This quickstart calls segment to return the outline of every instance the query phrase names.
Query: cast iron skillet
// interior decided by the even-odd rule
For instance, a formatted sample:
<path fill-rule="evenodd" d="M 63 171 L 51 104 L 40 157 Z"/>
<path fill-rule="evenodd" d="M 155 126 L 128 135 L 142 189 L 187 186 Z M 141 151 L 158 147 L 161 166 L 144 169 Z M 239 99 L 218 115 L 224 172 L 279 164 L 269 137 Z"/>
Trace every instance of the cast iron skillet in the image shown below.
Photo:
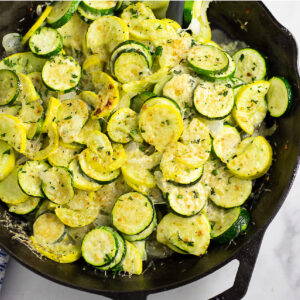
<path fill-rule="evenodd" d="M 213 299 L 239 299 L 243 297 L 247 290 L 265 230 L 280 208 L 290 188 L 296 173 L 297 165 L 299 159 L 300 121 L 299 91 L 300 81 L 297 66 L 297 49 L 295 41 L 291 34 L 277 22 L 264 5 L 260 2 L 234 2 L 220 1 L 212 3 L 209 9 L 209 19 L 214 27 L 219 27 L 234 39 L 240 39 L 267 56 L 269 64 L 269 75 L 281 75 L 286 77 L 292 84 L 294 96 L 294 104 L 289 114 L 278 120 L 279 128 L 274 135 L 270 138 L 276 158 L 269 173 L 269 180 L 261 179 L 256 185 L 253 199 L 248 201 L 252 216 L 252 224 L 246 234 L 240 237 L 229 247 L 211 245 L 207 254 L 200 259 L 196 257 L 175 255 L 166 259 L 155 261 L 155 268 L 151 268 L 141 276 L 125 277 L 117 276 L 113 279 L 88 267 L 81 261 L 71 264 L 58 264 L 49 260 L 42 260 L 36 257 L 24 244 L 12 239 L 13 233 L 2 225 L 0 227 L 0 246 L 22 264 L 33 271 L 51 280 L 67 286 L 116 299 L 145 299 L 148 294 L 175 288 L 199 279 L 218 269 L 233 259 L 239 259 L 240 265 L 233 287 Z M 14 32 L 18 26 L 26 30 L 32 22 L 28 8 L 34 7 L 37 3 L 25 2 L 0 2 L 0 29 L 1 37 L 8 32 Z M 167 15 L 181 23 L 182 19 L 183 2 L 172 2 Z M 0 219 L 3 218 L 5 207 L 0 205 Z M 28 22 L 18 23 L 20 19 L 25 16 L 29 17 Z M 267 190 L 259 189 L 262 182 Z M 240 27 L 247 22 L 246 31 Z M 14 221 L 18 223 L 18 216 L 13 216 Z"/>

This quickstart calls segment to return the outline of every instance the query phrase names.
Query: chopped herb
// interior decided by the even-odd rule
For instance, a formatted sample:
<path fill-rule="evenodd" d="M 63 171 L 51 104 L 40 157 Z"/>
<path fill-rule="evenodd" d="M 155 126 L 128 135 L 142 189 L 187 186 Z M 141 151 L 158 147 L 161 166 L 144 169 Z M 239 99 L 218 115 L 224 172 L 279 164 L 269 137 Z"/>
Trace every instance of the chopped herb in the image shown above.
<path fill-rule="evenodd" d="M 133 135 L 134 135 L 138 134 L 138 130 L 136 129 L 134 129 L 129 132 Z"/>
<path fill-rule="evenodd" d="M 72 119 L 72 116 L 67 116 L 69 117 L 65 117 L 64 120 L 68 120 Z"/>
<path fill-rule="evenodd" d="M 193 241 L 189 241 L 183 240 L 180 236 L 179 232 L 177 232 L 179 242 L 180 241 L 181 241 L 188 246 L 193 247 L 194 246 L 194 242 Z"/>
<path fill-rule="evenodd" d="M 183 197 L 183 195 L 179 194 L 178 193 L 177 198 L 182 199 Z"/>
<path fill-rule="evenodd" d="M 181 73 L 181 70 L 173 70 L 173 73 L 177 75 Z"/>
<path fill-rule="evenodd" d="M 218 173 L 217 169 L 214 169 L 212 172 L 213 175 L 216 176 L 218 175 Z"/>
<path fill-rule="evenodd" d="M 9 149 L 3 152 L 3 156 L 4 154 L 8 154 L 8 156 L 11 152 L 11 150 Z"/>
<path fill-rule="evenodd" d="M 197 191 L 193 191 L 194 196 L 195 200 L 197 198 L 199 198 L 199 193 Z"/>
<path fill-rule="evenodd" d="M 238 59 L 241 61 L 243 61 L 245 56 L 243 55 L 245 54 L 241 54 L 240 58 Z"/>

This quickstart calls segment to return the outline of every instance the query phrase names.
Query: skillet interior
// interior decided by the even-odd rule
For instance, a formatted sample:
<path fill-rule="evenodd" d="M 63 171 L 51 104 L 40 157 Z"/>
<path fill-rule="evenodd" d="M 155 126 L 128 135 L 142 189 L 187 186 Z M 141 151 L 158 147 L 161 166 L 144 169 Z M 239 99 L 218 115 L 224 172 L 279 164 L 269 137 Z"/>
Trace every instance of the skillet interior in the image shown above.
<path fill-rule="evenodd" d="M 237 239 L 236 244 L 229 247 L 217 246 L 210 247 L 208 254 L 200 259 L 175 255 L 167 259 L 155 262 L 155 268 L 151 268 L 142 276 L 124 277 L 116 276 L 113 280 L 102 273 L 97 273 L 92 269 L 87 267 L 81 260 L 75 264 L 58 264 L 48 260 L 39 260 L 26 246 L 11 238 L 13 234 L 5 226 L 0 226 L 0 245 L 22 263 L 30 269 L 50 279 L 66 285 L 96 293 L 114 296 L 115 292 L 149 291 L 147 293 L 163 290 L 181 285 L 204 276 L 221 266 L 251 240 L 260 231 L 265 229 L 282 204 L 294 177 L 298 156 L 300 133 L 300 126 L 297 121 L 300 119 L 299 94 L 300 83 L 297 68 L 297 51 L 294 39 L 284 28 L 279 25 L 261 3 L 255 2 L 234 2 L 222 1 L 213 2 L 209 9 L 209 19 L 214 27 L 219 27 L 234 39 L 240 39 L 267 56 L 269 64 L 269 75 L 284 75 L 292 84 L 294 96 L 294 104 L 289 114 L 278 120 L 279 127 L 275 134 L 270 138 L 275 154 L 275 160 L 269 173 L 270 180 L 265 182 L 265 188 L 273 192 L 263 191 L 255 194 L 260 198 L 252 205 L 252 219 L 253 223 L 246 235 Z M 26 13 L 25 7 L 35 6 L 37 2 L 0 2 L 0 37 L 9 32 L 14 32 L 19 24 L 15 21 L 22 18 Z M 172 3 L 175 12 L 182 11 L 182 2 Z M 0 220 L 3 216 L 5 207 L 1 203 L 0 210 Z M 246 22 L 245 31 L 240 26 Z M 13 216 L 13 220 L 18 221 L 18 217 Z M 263 179 L 255 185 L 262 183 Z M 25 24 L 25 29 L 30 24 Z"/>

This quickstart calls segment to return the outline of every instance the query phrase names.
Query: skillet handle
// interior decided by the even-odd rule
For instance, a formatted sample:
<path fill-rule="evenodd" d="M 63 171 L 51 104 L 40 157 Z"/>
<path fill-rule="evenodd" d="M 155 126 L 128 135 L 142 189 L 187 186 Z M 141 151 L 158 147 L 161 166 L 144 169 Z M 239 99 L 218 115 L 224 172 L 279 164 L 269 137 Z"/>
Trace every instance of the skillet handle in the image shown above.
<path fill-rule="evenodd" d="M 208 300 L 235 300 L 242 299 L 245 295 L 247 291 L 255 265 L 258 255 L 264 234 L 266 230 L 262 230 L 253 240 L 252 242 L 242 249 L 234 259 L 238 259 L 240 263 L 236 276 L 233 286 L 227 290 L 218 295 Z"/>

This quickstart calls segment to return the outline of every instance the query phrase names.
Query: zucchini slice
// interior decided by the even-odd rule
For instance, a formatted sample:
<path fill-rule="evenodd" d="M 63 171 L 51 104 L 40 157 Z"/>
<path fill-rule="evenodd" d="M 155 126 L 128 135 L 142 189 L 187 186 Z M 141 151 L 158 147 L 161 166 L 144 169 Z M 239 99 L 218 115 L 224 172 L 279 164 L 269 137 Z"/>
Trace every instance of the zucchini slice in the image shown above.
<path fill-rule="evenodd" d="M 27 140 L 26 147 L 26 151 L 25 149 L 24 155 L 32 160 L 42 160 L 47 159 L 47 158 L 51 153 L 55 152 L 58 147 L 59 139 L 59 137 L 56 123 L 52 122 L 47 129 L 46 136 L 46 138 L 42 138 L 42 144 L 40 149 L 35 149 L 34 145 L 35 141 L 31 142 L 30 140 Z"/>
<path fill-rule="evenodd" d="M 179 143 L 172 143 L 166 150 L 163 154 L 160 164 L 160 168 L 162 172 L 165 179 L 179 185 L 192 185 L 198 182 L 201 178 L 203 170 L 202 164 L 199 168 L 192 168 L 178 161 L 177 154 L 184 153 L 185 149 L 183 144 Z"/>
<path fill-rule="evenodd" d="M 83 54 L 88 55 L 84 51 L 83 45 L 85 45 L 85 36 L 88 28 L 88 24 L 81 19 L 78 13 L 75 13 L 72 17 L 66 24 L 56 30 L 62 35 L 63 43 L 63 47 L 67 54 L 73 57 L 79 61 L 83 60 Z"/>
<path fill-rule="evenodd" d="M 78 160 L 74 159 L 69 165 L 70 172 L 71 170 L 73 174 L 74 186 L 75 188 L 80 189 L 86 191 L 96 191 L 98 190 L 103 186 L 98 183 L 85 175 L 81 170 L 79 166 Z"/>
<path fill-rule="evenodd" d="M 7 177 L 15 167 L 15 153 L 12 147 L 10 146 L 5 142 L 1 140 L 0 141 L 0 181 Z"/>
<path fill-rule="evenodd" d="M 62 241 L 66 233 L 65 225 L 59 220 L 55 214 L 50 212 L 46 212 L 38 217 L 35 221 L 33 225 L 33 234 L 35 238 L 39 243 L 43 243 L 52 244 Z"/>
<path fill-rule="evenodd" d="M 90 12 L 99 16 L 109 15 L 113 15 L 117 2 L 115 1 L 91 1 L 83 0 L 85 1 L 81 1 L 80 5 L 85 11 Z"/>
<path fill-rule="evenodd" d="M 42 189 L 45 196 L 51 201 L 57 204 L 65 204 L 69 202 L 73 199 L 74 195 L 73 179 L 70 171 L 65 167 L 51 167 L 46 171 L 41 174 L 42 184 Z"/>
<path fill-rule="evenodd" d="M 154 216 L 154 208 L 151 200 L 147 197 L 139 193 L 135 192 L 131 192 L 123 195 L 116 201 L 112 210 L 112 221 L 114 226 L 119 231 L 127 235 L 135 235 L 145 230 L 150 224 Z"/>
<path fill-rule="evenodd" d="M 161 154 L 159 152 L 155 152 L 150 155 L 144 153 L 145 149 L 139 144 L 134 142 L 130 142 L 125 148 L 126 158 L 126 163 L 121 166 L 122 173 L 127 184 L 136 190 L 143 193 L 147 193 L 149 189 L 155 187 L 155 179 L 153 174 L 149 171 L 159 164 L 161 158 Z"/>
<path fill-rule="evenodd" d="M 93 131 L 101 131 L 101 127 L 100 120 L 94 119 L 93 119 L 90 117 L 86 123 L 82 128 L 79 133 L 75 136 L 74 142 L 81 145 L 85 145 L 87 142 L 88 138 Z"/>
<path fill-rule="evenodd" d="M 169 144 L 178 140 L 182 132 L 183 128 L 183 121 L 180 113 L 174 106 L 174 108 L 170 105 L 162 104 L 158 104 L 147 108 L 141 114 L 139 120 L 139 128 L 142 136 L 145 141 L 150 144 L 154 146 L 159 151 L 163 151 Z"/>
<path fill-rule="evenodd" d="M 48 128 L 53 121 L 55 120 L 57 115 L 58 109 L 61 103 L 60 100 L 57 99 L 53 97 L 52 96 L 49 100 L 46 112 L 45 117 L 41 131 L 43 133 L 47 132 Z"/>
<path fill-rule="evenodd" d="M 148 47 L 141 43 L 133 40 L 129 40 L 119 44 L 113 51 L 111 55 L 110 62 L 110 68 L 114 76 L 114 68 L 113 66 L 115 61 L 120 54 L 125 52 L 129 50 L 133 50 L 137 52 L 142 54 L 145 58 L 146 59 L 148 68 L 152 68 L 152 56 Z"/>
<path fill-rule="evenodd" d="M 271 116 L 274 117 L 280 117 L 288 111 L 291 106 L 292 102 L 292 90 L 291 86 L 287 80 L 283 77 L 273 77 L 268 81 L 270 82 L 270 86 L 267 94 L 268 112 L 269 110 Z"/>
<path fill-rule="evenodd" d="M 21 153 L 24 153 L 26 148 L 26 130 L 25 128 L 19 119 L 13 116 L 4 114 L 0 114 L 0 138 L 5 141 L 16 150 Z"/>
<path fill-rule="evenodd" d="M 146 261 L 147 259 L 146 243 L 145 240 L 140 240 L 142 241 L 135 241 L 131 243 L 136 249 L 140 255 L 140 256 L 142 260 L 142 261 Z M 130 251 L 128 248 L 128 243 L 127 246 L 127 251 L 131 252 Z M 124 260 L 125 262 L 125 259 Z"/>
<path fill-rule="evenodd" d="M 202 116 L 208 119 L 222 119 L 230 114 L 234 107 L 234 96 L 233 89 L 228 87 L 226 84 L 220 83 L 211 83 L 207 82 L 204 84 L 199 84 L 194 93 L 194 100 L 193 98 L 195 108 L 198 112 Z"/>
<path fill-rule="evenodd" d="M 34 72 L 41 72 L 44 65 L 46 61 L 45 59 L 37 57 L 31 52 L 24 52 L 22 53 L 17 53 L 7 57 L 3 59 L 0 63 L 0 69 L 7 69 L 12 70 L 18 73 L 28 74 Z"/>
<path fill-rule="evenodd" d="M 212 227 L 211 236 L 214 241 L 219 244 L 229 243 L 246 230 L 250 221 L 250 216 L 248 212 L 245 208 L 239 207 L 229 209 L 225 209 L 219 208 L 211 203 L 207 207 L 207 216 L 210 222 Z"/>
<path fill-rule="evenodd" d="M 42 27 L 40 28 L 34 32 L 29 41 L 29 46 L 31 51 L 35 54 L 41 57 L 48 58 L 59 53 L 62 49 L 63 43 L 62 38 L 58 31 L 53 28 L 47 27 Z"/>
<path fill-rule="evenodd" d="M 193 106 L 193 98 L 194 90 L 196 87 L 196 82 L 194 78 L 190 75 L 188 74 L 182 74 L 175 76 L 163 86 L 163 94 L 164 96 L 172 99 L 175 100 L 180 107 L 182 111 Z"/>
<path fill-rule="evenodd" d="M 131 35 L 135 38 L 137 37 L 138 33 L 138 29 L 142 21 L 148 19 L 155 19 L 155 16 L 151 9 L 148 6 L 141 2 L 137 2 L 130 5 L 125 8 L 122 13 L 121 16 L 122 19 L 128 27 Z"/>
<path fill-rule="evenodd" d="M 133 37 L 139 40 L 147 40 L 151 41 L 154 45 L 156 48 L 169 40 L 180 38 L 179 37 L 175 29 L 167 22 L 162 20 L 156 19 L 147 19 L 141 21 L 134 31 L 130 31 Z"/>
<path fill-rule="evenodd" d="M 155 96 L 162 96 L 163 94 L 163 89 L 166 83 L 172 79 L 173 75 L 172 74 L 168 74 L 164 76 L 162 76 L 161 80 L 154 85 L 153 92 Z"/>
<path fill-rule="evenodd" d="M 190 254 L 198 256 L 205 254 L 209 245 L 210 241 L 210 236 L 211 230 L 209 222 L 204 214 L 198 215 L 188 218 L 181 217 L 171 213 L 165 215 L 158 225 L 157 228 L 157 241 L 168 246 L 172 244 L 174 250 L 183 253 Z"/>
<path fill-rule="evenodd" d="M 42 172 L 46 172 L 50 167 L 45 161 L 28 161 L 19 169 L 18 174 L 18 181 L 21 188 L 25 193 L 31 196 L 36 197 L 42 197 L 44 196 L 41 188 L 41 174 Z"/>
<path fill-rule="evenodd" d="M 47 244 L 38 242 L 33 235 L 32 237 L 31 235 L 31 241 L 38 252 L 39 252 L 47 258 L 59 263 L 71 263 L 78 260 L 81 256 L 81 250 L 79 245 L 75 245 L 70 243 L 67 244 L 63 243 Z"/>
<path fill-rule="evenodd" d="M 113 80 L 110 76 L 105 73 L 100 71 L 92 72 L 92 80 L 95 87 L 98 93 L 98 101 L 93 105 L 94 109 L 92 113 L 92 119 L 99 119 L 103 117 L 107 117 L 115 108 L 118 103 L 119 99 L 119 93 L 118 86 L 117 82 Z"/>
<path fill-rule="evenodd" d="M 114 233 L 118 241 L 118 247 L 116 256 L 115 256 L 111 262 L 106 265 L 105 265 L 98 267 L 97 268 L 103 271 L 109 270 L 119 269 L 120 265 L 124 258 L 126 254 L 126 250 L 127 252 L 125 241 L 121 235 L 116 231 L 112 229 L 111 229 Z"/>
<path fill-rule="evenodd" d="M 22 103 L 22 107 L 21 108 L 18 112 L 17 116 L 22 122 L 22 123 L 26 130 L 26 133 L 27 139 L 34 139 L 40 135 L 43 126 L 45 113 L 44 115 L 44 112 L 43 101 L 40 99 L 36 99 L 38 100 L 28 103 Z"/>
<path fill-rule="evenodd" d="M 120 169 L 118 169 L 111 171 L 106 170 L 98 171 L 94 166 L 95 164 L 92 159 L 93 156 L 89 149 L 85 149 L 79 156 L 79 166 L 83 173 L 100 184 L 108 184 L 114 181 L 119 177 L 120 173 Z"/>
<path fill-rule="evenodd" d="M 20 87 L 20 81 L 17 75 L 14 71 L 8 70 L 0 70 L 0 105 L 6 105 L 10 104 L 10 105 L 16 100 L 19 93 Z"/>
<path fill-rule="evenodd" d="M 148 108 L 155 105 L 160 104 L 169 105 L 176 108 L 180 113 L 181 111 L 180 107 L 177 103 L 177 102 L 170 98 L 164 97 L 154 97 L 150 98 L 146 101 L 145 102 L 141 109 L 141 113 Z"/>
<path fill-rule="evenodd" d="M 182 149 L 178 148 L 178 152 L 176 155 L 176 159 L 180 162 L 190 167 L 195 168 L 202 166 L 208 159 L 211 151 L 211 142 L 210 133 L 208 127 L 202 122 L 198 119 L 194 117 L 188 126 L 186 126 L 180 139 L 185 147 L 181 147 Z"/>
<path fill-rule="evenodd" d="M 208 176 L 210 177 L 209 181 L 210 195 L 210 199 L 217 205 L 221 207 L 228 208 L 236 207 L 242 205 L 249 197 L 252 191 L 252 181 L 247 179 L 241 179 L 233 175 L 229 172 L 225 166 L 220 166 L 212 169 Z"/>
<path fill-rule="evenodd" d="M 240 128 L 250 135 L 252 135 L 255 129 L 264 119 L 266 115 L 267 111 L 267 104 L 265 100 L 265 95 L 267 94 L 270 84 L 269 82 L 265 81 L 257 81 L 253 83 L 246 85 L 241 88 L 236 96 L 236 103 L 232 113 L 233 116 Z"/>
<path fill-rule="evenodd" d="M 139 51 L 135 49 L 124 50 L 119 52 L 112 63 L 113 67 L 112 72 L 117 80 L 122 83 L 127 83 L 133 81 L 141 80 L 151 73 L 150 68 L 147 57 L 144 53 Z"/>
<path fill-rule="evenodd" d="M 85 261 L 89 264 L 93 266 L 102 266 L 107 265 L 113 261 L 117 254 L 120 246 L 117 237 L 116 232 L 110 228 L 105 226 L 101 226 L 92 230 L 84 237 L 81 248 L 83 257 Z"/>
<path fill-rule="evenodd" d="M 131 97 L 130 104 L 130 108 L 137 113 L 139 113 L 143 105 L 148 99 L 153 97 L 155 95 L 151 92 L 145 91 L 146 92 L 142 92 L 132 98 Z"/>
<path fill-rule="evenodd" d="M 30 103 L 35 101 L 38 99 L 40 99 L 40 97 L 35 88 L 32 82 L 28 76 L 20 73 L 17 73 L 18 77 L 20 81 L 20 91 L 16 100 L 15 101 L 16 104 Z"/>
<path fill-rule="evenodd" d="M 159 70 L 150 75 L 146 77 L 142 80 L 130 82 L 131 83 L 123 84 L 122 87 L 123 91 L 127 93 L 133 93 L 137 94 L 138 93 L 149 89 L 155 84 L 161 80 L 162 78 L 168 74 L 168 68 L 160 68 Z"/>
<path fill-rule="evenodd" d="M 69 21 L 77 9 L 79 2 L 78 0 L 73 0 L 71 1 L 61 1 L 55 2 L 50 13 L 47 18 L 47 20 L 48 24 L 52 26 L 53 28 L 57 28 L 61 27 Z"/>
<path fill-rule="evenodd" d="M 108 159 L 111 160 L 113 149 L 112 150 L 112 145 L 110 141 L 106 135 L 99 131 L 92 131 L 87 138 L 87 139 L 86 143 L 88 148 L 93 152 L 98 155 Z"/>
<path fill-rule="evenodd" d="M 101 13 L 97 13 L 90 11 L 86 10 L 83 6 L 84 5 L 80 4 L 77 10 L 77 12 L 81 19 L 88 24 L 90 24 L 98 18 L 102 16 L 109 16 L 113 15 L 113 11 L 109 10 L 108 10 L 102 14 Z M 105 1 L 92 1 L 95 2 L 103 3 Z"/>
<path fill-rule="evenodd" d="M 41 215 L 47 212 L 50 212 L 54 213 L 54 210 L 58 205 L 46 199 L 43 199 L 41 204 L 37 210 L 35 214 L 35 217 L 36 219 Z M 30 196 L 29 198 L 31 198 Z"/>
<path fill-rule="evenodd" d="M 28 214 L 34 211 L 39 206 L 41 199 L 37 197 L 29 197 L 26 201 L 19 204 L 13 205 L 8 204 L 9 210 L 9 212 L 16 214 L 23 215 Z"/>
<path fill-rule="evenodd" d="M 26 201 L 27 200 L 29 196 L 22 191 L 18 183 L 18 169 L 16 166 L 9 175 L 0 182 L 0 198 L 4 203 L 9 204 L 16 205 Z"/>
<path fill-rule="evenodd" d="M 104 16 L 96 19 L 89 27 L 86 36 L 87 48 L 91 50 L 94 54 L 98 53 L 103 61 L 107 61 L 110 55 L 117 45 L 129 39 L 129 32 L 128 28 L 125 23 L 122 19 L 115 16 Z"/>
<path fill-rule="evenodd" d="M 188 64 L 190 65 L 193 70 L 200 74 L 206 75 L 210 75 L 222 72 L 227 70 L 229 62 L 227 55 L 220 49 L 210 45 L 202 45 L 197 47 L 193 47 L 189 52 L 187 59 Z"/>
<path fill-rule="evenodd" d="M 82 128 L 87 122 L 89 117 L 89 113 L 87 104 L 83 101 L 79 99 L 68 99 L 70 100 L 65 100 L 61 102 L 61 104 L 58 109 L 56 120 L 59 134 L 62 139 L 64 143 L 72 143 L 76 138 Z"/>
<path fill-rule="evenodd" d="M 118 144 L 113 144 L 112 147 L 112 151 L 107 151 L 102 153 L 104 154 L 98 152 L 98 154 L 89 150 L 89 149 L 85 151 L 86 159 L 95 171 L 103 172 L 104 171 L 114 171 L 118 169 L 125 163 L 126 157 L 124 149 L 122 145 Z"/>
<path fill-rule="evenodd" d="M 77 61 L 73 57 L 69 56 L 57 55 L 48 60 L 45 64 L 42 70 L 42 78 L 44 83 L 50 90 L 59 91 L 66 93 L 72 90 L 79 84 L 81 76 L 81 68 Z"/>
<path fill-rule="evenodd" d="M 137 113 L 129 108 L 122 108 L 118 110 L 109 118 L 107 126 L 107 132 L 111 140 L 118 143 L 126 143 L 130 142 L 133 137 L 136 141 L 137 137 L 135 136 L 139 136 L 139 141 L 141 142 L 143 141 L 139 133 L 138 128 L 138 118 Z"/>
<path fill-rule="evenodd" d="M 266 62 L 264 57 L 257 51 L 253 49 L 249 48 L 245 48 L 236 52 L 233 56 L 233 58 L 236 64 L 236 70 L 233 76 L 242 80 L 247 83 L 250 83 L 255 81 L 262 80 L 265 78 L 267 71 Z"/>
<path fill-rule="evenodd" d="M 162 51 L 158 58 L 159 65 L 162 67 L 168 67 L 172 68 L 179 64 L 182 59 L 186 59 L 189 51 L 191 48 L 192 42 L 192 38 L 189 36 L 184 36 L 179 38 L 170 40 L 170 39 L 163 43 L 162 47 Z"/>
<path fill-rule="evenodd" d="M 181 216 L 190 217 L 199 213 L 204 208 L 208 198 L 208 193 L 204 188 L 201 182 L 199 182 L 191 186 L 183 187 L 177 186 L 167 182 L 164 180 L 160 186 L 166 195 L 169 205 L 173 212 Z"/>
<path fill-rule="evenodd" d="M 236 154 L 237 148 L 237 147 L 241 141 L 241 138 L 239 133 L 237 129 L 234 127 L 227 125 L 225 125 L 217 134 L 214 138 L 213 141 L 213 148 L 214 152 L 217 156 L 222 162 L 226 163 Z"/>
<path fill-rule="evenodd" d="M 205 76 L 206 79 L 213 80 L 213 81 L 218 80 L 223 80 L 228 79 L 234 76 L 236 68 L 236 66 L 235 61 L 231 57 L 229 54 L 225 53 L 225 54 L 227 57 L 229 62 L 228 65 L 227 69 L 224 71 L 216 73 L 211 75 Z"/>
<path fill-rule="evenodd" d="M 95 220 L 99 213 L 99 202 L 94 200 L 94 192 L 89 192 L 78 190 L 76 190 L 74 197 L 70 202 L 62 206 L 55 209 L 55 213 L 58 218 L 66 225 L 70 227 L 82 227 L 91 224 Z"/>
<path fill-rule="evenodd" d="M 14 105 L 10 106 L 0 106 L 0 114 L 3 114 L 15 116 L 19 113 L 18 112 L 20 109 L 21 108 L 20 105 Z"/>
<path fill-rule="evenodd" d="M 51 165 L 53 166 L 57 166 L 68 167 L 69 163 L 74 159 L 75 155 L 79 153 L 82 150 L 80 149 L 71 149 L 66 147 L 61 143 L 60 143 L 56 151 L 52 153 L 48 156 L 48 160 Z"/>
<path fill-rule="evenodd" d="M 154 231 L 157 224 L 156 212 L 154 210 L 154 215 L 152 221 L 148 227 L 146 229 L 139 233 L 135 235 L 127 235 L 123 234 L 124 238 L 129 241 L 132 242 L 137 241 L 141 241 L 147 239 L 153 232 Z"/>
<path fill-rule="evenodd" d="M 269 169 L 272 163 L 272 148 L 268 142 L 265 138 L 261 136 L 255 137 L 249 137 L 243 140 L 239 145 L 237 149 L 237 156 L 232 158 L 227 164 L 228 169 L 236 176 L 243 179 L 255 179 L 260 177 L 264 175 Z"/>
<path fill-rule="evenodd" d="M 46 6 L 45 10 L 44 11 L 38 19 L 28 31 L 23 37 L 21 42 L 24 46 L 26 43 L 32 35 L 44 22 L 50 13 L 52 9 L 52 6 Z"/>
<path fill-rule="evenodd" d="M 139 252 L 137 248 L 134 244 L 127 241 L 127 240 L 125 241 L 126 245 L 126 254 L 121 264 L 122 267 L 122 271 L 127 272 L 125 273 L 139 275 L 142 273 L 143 267 L 141 254 Z"/>
<path fill-rule="evenodd" d="M 33 73 L 29 73 L 27 76 L 31 81 L 37 93 L 44 102 L 46 108 L 47 107 L 48 109 L 50 98 L 53 97 L 57 97 L 57 92 L 51 91 L 45 86 L 42 80 L 41 72 L 31 72 Z"/>

